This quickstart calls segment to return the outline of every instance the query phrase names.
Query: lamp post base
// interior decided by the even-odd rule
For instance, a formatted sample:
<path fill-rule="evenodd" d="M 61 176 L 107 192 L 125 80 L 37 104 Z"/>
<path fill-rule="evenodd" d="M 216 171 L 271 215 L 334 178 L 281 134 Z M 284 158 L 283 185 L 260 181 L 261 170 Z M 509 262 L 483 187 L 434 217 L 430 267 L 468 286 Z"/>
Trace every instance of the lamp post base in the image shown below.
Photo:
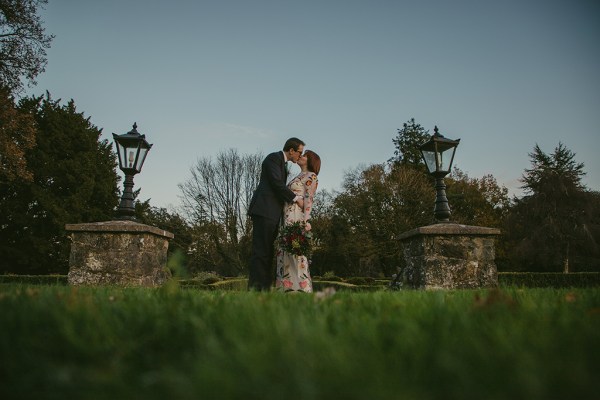
<path fill-rule="evenodd" d="M 436 180 L 436 199 L 435 203 L 434 214 L 435 218 L 438 223 L 443 223 L 448 222 L 451 214 L 447 197 L 445 192 L 446 188 L 443 177 L 437 177 Z"/>
<path fill-rule="evenodd" d="M 137 221 L 135 217 L 135 210 L 133 188 L 134 184 L 133 179 L 134 174 L 125 174 L 124 189 L 121 199 L 120 203 L 117 210 L 116 216 L 118 220 L 122 220 Z"/>
<path fill-rule="evenodd" d="M 495 287 L 498 285 L 497 270 L 495 263 L 495 237 L 500 234 L 500 230 L 493 228 L 441 223 L 414 229 L 401 234 L 399 238 L 403 242 L 405 266 L 401 273 L 400 280 L 404 287 L 416 289 L 458 289 Z"/>

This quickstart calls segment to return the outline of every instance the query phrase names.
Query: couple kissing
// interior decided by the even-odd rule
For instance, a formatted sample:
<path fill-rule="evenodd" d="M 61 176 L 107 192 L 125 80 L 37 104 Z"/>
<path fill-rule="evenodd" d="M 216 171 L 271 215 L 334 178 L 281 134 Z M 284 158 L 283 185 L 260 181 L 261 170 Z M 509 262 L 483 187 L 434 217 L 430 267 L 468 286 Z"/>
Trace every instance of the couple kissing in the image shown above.
<path fill-rule="evenodd" d="M 278 245 L 276 250 L 277 260 L 276 274 L 274 274 L 271 267 L 275 251 L 274 245 L 280 226 L 285 227 L 295 223 L 301 223 L 308 232 L 311 228 L 309 220 L 315 193 L 317 188 L 321 161 L 319 156 L 311 150 L 304 150 L 305 143 L 297 138 L 289 138 L 284 145 L 283 150 L 269 154 L 262 163 L 259 184 L 252 198 L 248 211 L 253 223 L 252 252 L 250 261 L 248 289 L 261 291 L 270 290 L 275 276 L 275 286 L 277 290 L 288 292 L 312 292 L 312 283 L 307 256 L 294 254 Z M 287 183 L 287 162 L 296 163 L 302 171 Z"/>

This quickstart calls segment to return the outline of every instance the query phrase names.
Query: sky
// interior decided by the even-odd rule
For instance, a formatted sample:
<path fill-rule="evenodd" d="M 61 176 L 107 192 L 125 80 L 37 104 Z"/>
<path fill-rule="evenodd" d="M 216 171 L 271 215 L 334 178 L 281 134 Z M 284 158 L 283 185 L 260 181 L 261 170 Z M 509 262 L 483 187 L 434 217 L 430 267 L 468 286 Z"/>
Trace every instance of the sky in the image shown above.
<path fill-rule="evenodd" d="M 139 175 L 135 176 L 135 189 L 141 188 L 140 200 L 150 199 L 151 205 L 175 210 L 181 204 L 178 184 L 186 181 L 196 161 L 234 147 L 241 154 L 267 153 L 281 149 L 287 137 L 299 137 L 322 158 L 319 190 L 340 191 L 345 172 L 390 159 L 395 149 L 392 140 L 404 123 L 413 118 L 432 134 L 435 125 L 446 138 L 461 139 L 453 164 L 475 179 L 490 173 L 515 196 L 522 195 L 519 179 L 531 164 L 529 154 L 537 143 L 545 153 L 551 153 L 560 141 L 576 154 L 576 161 L 585 163 L 583 183 L 590 189 L 600 190 L 598 146 L 600 126 L 600 3 L 596 0 L 453 0 L 306 0 L 298 1 L 276 0 L 161 1 L 147 0 L 50 0 L 41 13 L 47 33 L 55 35 L 45 71 L 27 94 L 41 95 L 48 91 L 54 99 L 74 100 L 78 110 L 103 131 L 102 138 L 112 141 L 112 133 L 126 134 L 136 121 L 139 130 L 153 146 Z"/>

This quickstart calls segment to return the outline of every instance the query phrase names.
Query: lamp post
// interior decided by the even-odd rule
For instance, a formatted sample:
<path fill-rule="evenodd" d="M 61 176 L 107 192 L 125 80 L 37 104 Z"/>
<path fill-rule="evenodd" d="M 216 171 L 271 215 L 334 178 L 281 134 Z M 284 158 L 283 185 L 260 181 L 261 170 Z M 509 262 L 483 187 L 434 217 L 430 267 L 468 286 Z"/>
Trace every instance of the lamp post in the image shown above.
<path fill-rule="evenodd" d="M 134 214 L 135 214 L 133 189 L 133 176 L 141 171 L 143 165 L 148 152 L 153 145 L 146 142 L 145 135 L 140 134 L 137 130 L 137 124 L 134 122 L 133 129 L 125 134 L 117 135 L 113 133 L 113 137 L 116 144 L 120 169 L 125 173 L 124 189 L 119 206 L 117 210 L 117 218 L 120 219 L 136 221 Z"/>
<path fill-rule="evenodd" d="M 449 218 L 451 214 L 445 190 L 446 186 L 444 182 L 444 177 L 450 172 L 456 149 L 461 139 L 454 140 L 448 139 L 440 134 L 437 126 L 435 126 L 434 133 L 428 142 L 421 145 L 419 149 L 427 167 L 428 171 L 436 179 L 436 198 L 434 211 L 434 215 L 437 222 L 449 222 Z"/>

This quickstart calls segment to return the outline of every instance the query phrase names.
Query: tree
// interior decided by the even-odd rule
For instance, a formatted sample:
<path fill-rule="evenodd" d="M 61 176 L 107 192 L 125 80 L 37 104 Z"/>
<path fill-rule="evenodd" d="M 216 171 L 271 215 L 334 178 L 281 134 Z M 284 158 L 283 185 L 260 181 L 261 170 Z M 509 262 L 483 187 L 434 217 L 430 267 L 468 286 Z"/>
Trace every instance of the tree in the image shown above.
<path fill-rule="evenodd" d="M 321 247 L 314 253 L 311 271 L 322 273 L 332 270 L 339 275 L 390 275 L 403 265 L 402 245 L 397 238 L 403 232 L 422 226 L 434 223 L 435 192 L 432 177 L 427 173 L 419 151 L 420 145 L 429 139 L 427 132 L 412 119 L 399 132 L 394 140 L 396 157 L 384 164 L 375 164 L 348 172 L 344 179 L 341 193 L 325 195 L 325 203 L 320 212 L 313 213 L 315 235 L 321 239 Z M 509 207 L 508 190 L 499 185 L 493 175 L 486 175 L 480 179 L 470 178 L 456 167 L 453 174 L 448 179 L 448 194 L 452 211 L 452 221 L 467 224 L 500 227 Z"/>
<path fill-rule="evenodd" d="M 583 213 L 586 223 L 584 229 L 585 233 L 583 242 L 575 242 L 578 248 L 583 248 L 583 251 L 579 251 L 576 247 L 569 255 L 575 270 L 600 272 L 600 192 L 589 190 L 585 192 L 585 198 L 584 202 L 585 206 Z M 587 246 L 581 246 L 584 242 Z"/>
<path fill-rule="evenodd" d="M 334 198 L 330 226 L 331 230 L 325 238 L 323 252 L 320 257 L 329 261 L 328 265 L 333 267 L 334 260 L 339 260 L 335 265 L 335 272 L 341 275 L 391 275 L 403 261 L 401 244 L 397 238 L 400 233 L 431 222 L 431 204 L 435 196 L 433 188 L 427 180 L 427 176 L 415 168 L 410 167 L 390 168 L 383 164 L 375 164 L 364 168 L 359 168 L 346 174 L 343 184 L 343 190 Z M 315 264 L 320 262 L 315 253 Z"/>
<path fill-rule="evenodd" d="M 27 181 L 32 181 L 32 174 L 27 165 L 25 156 L 25 152 L 30 149 L 35 145 L 36 128 L 33 116 L 18 109 L 14 104 L 14 100 L 10 95 L 7 89 L 0 87 L 0 185 L 7 184 L 19 179 Z"/>
<path fill-rule="evenodd" d="M 46 4 L 48 0 L 0 0 L 0 86 L 3 86 L 13 93 L 23 92 L 24 86 L 22 81 L 23 77 L 31 85 L 36 83 L 35 78 L 46 69 L 46 51 L 50 46 L 53 36 L 45 34 L 41 19 L 37 13 L 39 8 Z"/>
<path fill-rule="evenodd" d="M 597 253 L 597 244 L 600 239 L 597 234 L 597 213 L 590 209 L 589 204 L 594 201 L 594 196 L 587 191 L 581 181 L 584 174 L 584 164 L 575 161 L 575 154 L 560 142 L 552 154 L 545 154 L 537 144 L 530 155 L 532 167 L 526 170 L 522 178 L 523 186 L 526 195 L 520 199 L 516 199 L 507 223 L 508 240 L 514 249 L 512 259 L 515 269 L 538 270 L 569 271 L 573 254 L 580 255 L 584 254 L 591 255 Z M 586 268 L 578 264 L 575 268 Z"/>
<path fill-rule="evenodd" d="M 320 189 L 316 191 L 312 207 L 310 219 L 314 236 L 318 241 L 311 258 L 310 263 L 311 275 L 316 276 L 321 275 L 329 271 L 333 271 L 340 262 L 340 257 L 336 252 L 335 245 L 341 242 L 337 240 L 337 232 L 334 223 L 334 204 L 335 194 L 331 191 Z"/>
<path fill-rule="evenodd" d="M 425 167 L 419 148 L 421 145 L 429 140 L 428 131 L 424 129 L 421 125 L 415 122 L 414 118 L 411 118 L 410 120 L 403 124 L 403 128 L 398 130 L 397 136 L 392 140 L 396 148 L 394 152 L 394 156 L 389 161 L 398 164 L 417 166 Z"/>
<path fill-rule="evenodd" d="M 262 159 L 262 154 L 241 155 L 234 149 L 217 153 L 215 160 L 210 157 L 201 158 L 190 170 L 191 178 L 179 185 L 184 212 L 193 227 L 194 237 L 194 255 L 206 269 L 219 269 L 223 275 L 239 274 L 246 270 L 251 248 L 251 221 L 246 214 L 254 191 L 258 184 Z"/>
<path fill-rule="evenodd" d="M 445 179 L 447 186 L 447 195 L 452 214 L 450 218 L 452 222 L 479 226 L 500 228 L 510 207 L 510 201 L 507 188 L 498 184 L 494 176 L 490 174 L 486 175 L 481 178 L 470 178 L 466 173 L 455 167 L 451 175 Z"/>
<path fill-rule="evenodd" d="M 179 267 L 185 267 L 188 271 L 172 271 L 177 273 L 188 272 L 192 273 L 197 272 L 194 265 L 190 262 L 189 255 L 193 239 L 192 233 L 192 228 L 185 218 L 175 211 L 170 211 L 165 208 L 159 207 L 154 207 L 150 205 L 150 198 L 143 202 L 135 201 L 135 214 L 137 219 L 142 223 L 152 226 L 158 227 L 174 234 L 174 238 L 169 243 L 168 253 L 169 258 L 176 257 L 183 263 Z"/>
<path fill-rule="evenodd" d="M 53 101 L 48 93 L 45 97 L 33 97 L 20 100 L 19 108 L 35 117 L 38 132 L 36 146 L 25 151 L 25 158 L 32 174 L 32 181 L 18 180 L 0 186 L 0 253 L 2 257 L 4 272 L 23 273 L 66 273 L 68 269 L 68 260 L 70 245 L 65 230 L 65 224 L 100 221 L 110 219 L 118 202 L 118 177 L 116 171 L 116 157 L 108 140 L 100 140 L 101 131 L 79 112 L 72 100 L 65 105 L 60 105 L 60 100 Z"/>

